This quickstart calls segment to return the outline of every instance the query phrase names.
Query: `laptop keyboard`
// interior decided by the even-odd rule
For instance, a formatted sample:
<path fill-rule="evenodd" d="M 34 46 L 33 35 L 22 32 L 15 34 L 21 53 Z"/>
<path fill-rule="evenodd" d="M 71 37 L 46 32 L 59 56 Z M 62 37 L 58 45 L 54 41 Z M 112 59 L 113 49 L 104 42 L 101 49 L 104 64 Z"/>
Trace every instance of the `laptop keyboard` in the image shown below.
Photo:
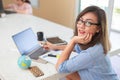
<path fill-rule="evenodd" d="M 7 14 L 17 13 L 14 11 L 5 10 L 3 11 Z"/>
<path fill-rule="evenodd" d="M 42 49 L 44 48 L 40 48 L 38 49 L 28 56 L 32 59 L 36 59 L 36 61 L 39 57 L 39 56 L 44 54 L 49 51 Z"/>

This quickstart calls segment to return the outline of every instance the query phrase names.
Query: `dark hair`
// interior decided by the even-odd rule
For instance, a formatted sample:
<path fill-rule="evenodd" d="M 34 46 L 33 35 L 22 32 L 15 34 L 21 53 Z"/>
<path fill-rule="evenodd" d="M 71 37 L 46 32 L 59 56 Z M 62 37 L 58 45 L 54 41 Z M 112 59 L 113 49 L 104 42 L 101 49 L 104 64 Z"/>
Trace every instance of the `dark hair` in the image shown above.
<path fill-rule="evenodd" d="M 103 46 L 105 54 L 110 50 L 110 45 L 108 36 L 108 32 L 107 28 L 108 30 L 106 18 L 106 14 L 104 10 L 96 6 L 90 6 L 86 8 L 77 16 L 77 18 L 75 24 L 74 36 L 78 36 L 77 27 L 77 23 L 82 16 L 87 13 L 91 12 L 97 16 L 98 22 L 99 26 L 98 24 L 100 30 L 99 33 L 97 33 L 94 35 L 92 39 L 89 43 L 85 45 L 81 44 L 79 44 L 82 49 L 86 49 L 91 46 L 93 46 L 97 43 L 101 43 Z"/>
<path fill-rule="evenodd" d="M 30 0 L 21 0 L 24 2 L 31 4 Z"/>

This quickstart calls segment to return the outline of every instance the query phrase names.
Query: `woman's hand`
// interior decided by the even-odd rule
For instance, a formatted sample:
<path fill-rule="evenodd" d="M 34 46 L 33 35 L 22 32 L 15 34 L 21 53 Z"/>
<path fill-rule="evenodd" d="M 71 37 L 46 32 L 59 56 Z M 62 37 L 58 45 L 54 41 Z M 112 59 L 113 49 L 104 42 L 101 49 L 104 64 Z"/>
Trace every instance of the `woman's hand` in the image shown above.
<path fill-rule="evenodd" d="M 47 50 L 53 49 L 54 50 L 53 46 L 54 48 L 54 46 L 55 45 L 49 42 L 41 42 L 42 47 Z"/>
<path fill-rule="evenodd" d="M 75 44 L 78 43 L 82 44 L 86 44 L 90 42 L 92 38 L 92 34 L 90 33 L 85 34 L 87 35 L 81 36 L 74 36 L 73 39 L 72 39 Z"/>
<path fill-rule="evenodd" d="M 53 44 L 47 41 L 48 42 L 41 42 L 41 46 L 42 45 L 44 49 L 49 50 L 64 50 L 66 47 L 66 45 L 59 45 Z"/>

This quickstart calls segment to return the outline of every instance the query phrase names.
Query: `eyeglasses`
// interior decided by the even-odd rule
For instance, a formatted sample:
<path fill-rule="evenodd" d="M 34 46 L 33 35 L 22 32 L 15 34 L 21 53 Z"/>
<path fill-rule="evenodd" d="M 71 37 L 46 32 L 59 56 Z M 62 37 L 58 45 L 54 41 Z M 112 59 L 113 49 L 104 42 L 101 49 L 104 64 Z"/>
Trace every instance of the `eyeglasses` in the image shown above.
<path fill-rule="evenodd" d="M 80 19 L 77 23 L 79 25 L 81 25 L 83 22 L 85 26 L 90 27 L 92 25 L 100 25 L 97 23 L 93 23 L 88 21 L 84 21 Z"/>

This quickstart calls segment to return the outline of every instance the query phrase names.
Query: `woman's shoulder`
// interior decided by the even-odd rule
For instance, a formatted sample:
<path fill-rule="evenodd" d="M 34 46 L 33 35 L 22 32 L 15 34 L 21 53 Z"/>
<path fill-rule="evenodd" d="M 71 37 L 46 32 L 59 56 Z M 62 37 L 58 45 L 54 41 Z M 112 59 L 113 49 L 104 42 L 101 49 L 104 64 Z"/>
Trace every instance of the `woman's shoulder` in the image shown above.
<path fill-rule="evenodd" d="M 100 44 L 95 44 L 95 45 L 87 49 L 87 52 L 91 54 L 93 56 L 97 56 L 104 55 L 104 50 L 102 44 L 98 43 Z"/>
<path fill-rule="evenodd" d="M 94 46 L 88 48 L 88 50 L 93 50 L 94 48 L 95 52 L 97 50 L 103 50 L 103 47 L 101 43 L 97 43 L 99 44 L 95 44 Z"/>
<path fill-rule="evenodd" d="M 99 44 L 95 44 L 93 47 L 93 48 L 98 49 L 103 49 L 103 47 L 101 43 L 97 43 Z"/>
<path fill-rule="evenodd" d="M 25 2 L 24 5 L 25 6 L 30 6 L 31 8 L 31 4 Z"/>

